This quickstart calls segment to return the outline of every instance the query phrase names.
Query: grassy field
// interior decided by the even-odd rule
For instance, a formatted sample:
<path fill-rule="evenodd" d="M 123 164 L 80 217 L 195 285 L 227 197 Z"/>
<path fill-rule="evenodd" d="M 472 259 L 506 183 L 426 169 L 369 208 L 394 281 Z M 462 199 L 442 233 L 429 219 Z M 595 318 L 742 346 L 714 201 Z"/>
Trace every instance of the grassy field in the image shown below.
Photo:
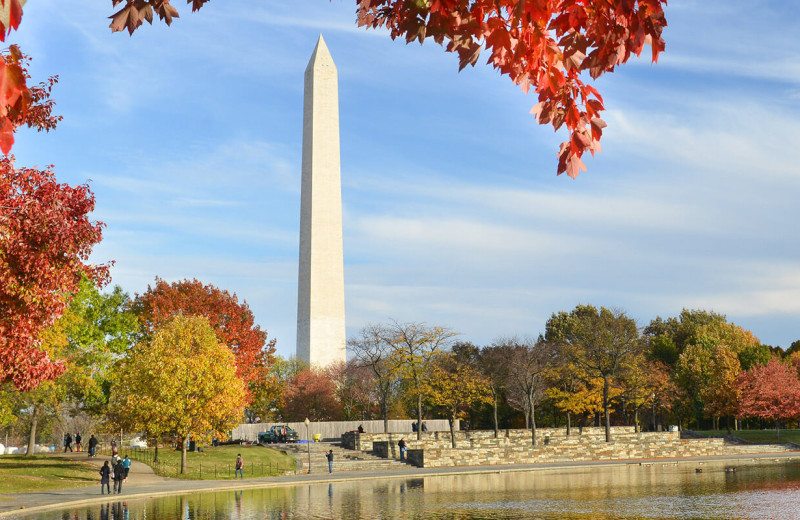
<path fill-rule="evenodd" d="M 93 464 L 47 455 L 37 455 L 30 457 L 22 455 L 5 455 L 0 457 L 0 494 L 41 491 L 79 487 L 95 484 L 99 482 L 98 470 Z"/>
<path fill-rule="evenodd" d="M 170 448 L 158 448 L 159 464 L 152 463 L 154 449 L 132 451 L 123 449 L 119 452 L 121 456 L 128 454 L 130 458 L 151 465 L 158 474 L 163 476 L 198 480 L 219 479 L 234 479 L 234 466 L 237 454 L 241 453 L 245 461 L 244 478 L 282 475 L 289 471 L 293 472 L 296 467 L 295 459 L 278 450 L 257 446 L 228 445 L 230 446 L 204 447 L 202 452 L 187 452 L 188 474 L 179 475 L 181 452 Z"/>
<path fill-rule="evenodd" d="M 800 430 L 794 429 L 780 429 L 780 439 L 778 439 L 775 428 L 767 430 L 749 430 L 731 431 L 731 434 L 753 443 L 780 443 L 791 442 L 800 444 Z M 727 430 L 704 430 L 697 433 L 711 436 L 720 437 L 727 435 Z"/>

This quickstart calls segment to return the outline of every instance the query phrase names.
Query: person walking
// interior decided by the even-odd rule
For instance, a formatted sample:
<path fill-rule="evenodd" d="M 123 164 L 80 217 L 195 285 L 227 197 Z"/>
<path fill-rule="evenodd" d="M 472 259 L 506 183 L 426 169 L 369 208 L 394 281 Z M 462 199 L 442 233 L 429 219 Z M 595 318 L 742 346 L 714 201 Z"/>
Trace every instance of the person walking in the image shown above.
<path fill-rule="evenodd" d="M 115 438 L 113 438 L 110 442 L 111 449 L 112 453 L 112 457 L 116 456 L 118 454 L 117 443 Z"/>
<path fill-rule="evenodd" d="M 123 466 L 124 473 L 123 477 L 125 482 L 126 482 L 128 477 L 129 471 L 131 465 L 131 461 L 128 456 L 127 453 L 122 461 L 122 468 Z"/>
<path fill-rule="evenodd" d="M 114 491 L 119 495 L 121 493 L 122 485 L 124 479 L 125 471 L 121 459 L 118 459 L 116 463 L 113 468 Z"/>
<path fill-rule="evenodd" d="M 111 474 L 111 468 L 108 461 L 104 461 L 104 465 L 100 468 L 99 472 L 101 476 L 101 494 L 105 494 L 104 485 L 109 494 L 111 494 L 111 491 L 109 482 Z"/>
<path fill-rule="evenodd" d="M 70 433 L 66 433 L 64 437 L 64 453 L 66 453 L 68 449 L 71 453 L 73 451 L 72 446 L 72 441 L 73 441 L 72 437 Z"/>
<path fill-rule="evenodd" d="M 88 442 L 89 452 L 88 456 L 90 457 L 94 457 L 95 455 L 96 447 L 98 442 L 94 435 L 92 434 Z"/>
<path fill-rule="evenodd" d="M 398 446 L 400 454 L 400 461 L 405 461 L 406 457 L 407 446 L 405 441 L 402 437 L 398 442 Z"/>
<path fill-rule="evenodd" d="M 244 462 L 242 457 L 241 454 L 237 454 L 237 457 L 235 465 L 235 478 L 239 477 L 243 479 L 243 470 Z"/>
<path fill-rule="evenodd" d="M 328 450 L 330 451 L 325 455 L 328 462 L 329 473 L 332 473 L 333 461 L 333 456 L 334 458 L 333 452 L 332 450 Z"/>
<path fill-rule="evenodd" d="M 79 432 L 76 432 L 75 437 L 76 452 L 80 452 L 82 448 L 81 444 L 82 438 Z"/>

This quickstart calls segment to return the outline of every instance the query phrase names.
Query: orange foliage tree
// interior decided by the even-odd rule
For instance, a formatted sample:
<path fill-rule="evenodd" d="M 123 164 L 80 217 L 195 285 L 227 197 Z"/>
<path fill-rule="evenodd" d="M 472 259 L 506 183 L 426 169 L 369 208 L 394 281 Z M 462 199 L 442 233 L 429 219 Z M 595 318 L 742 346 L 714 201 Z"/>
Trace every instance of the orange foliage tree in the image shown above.
<path fill-rule="evenodd" d="M 306 367 L 291 378 L 284 392 L 282 403 L 282 417 L 284 421 L 301 421 L 307 418 L 314 421 L 338 420 L 341 413 L 340 404 L 336 396 L 336 388 L 332 378 L 326 371 L 313 367 Z"/>
<path fill-rule="evenodd" d="M 229 348 L 235 356 L 238 376 L 247 384 L 251 393 L 256 391 L 256 387 L 266 383 L 269 365 L 274 361 L 275 339 L 267 341 L 267 333 L 254 323 L 254 315 L 245 301 L 240 303 L 235 293 L 231 294 L 212 285 L 205 285 L 196 279 L 168 283 L 162 279 L 156 278 L 155 284 L 148 287 L 147 291 L 141 295 L 137 295 L 132 306 L 139 318 L 141 333 L 144 337 L 150 336 L 164 323 L 177 314 L 203 316 L 208 319 L 220 342 Z"/>

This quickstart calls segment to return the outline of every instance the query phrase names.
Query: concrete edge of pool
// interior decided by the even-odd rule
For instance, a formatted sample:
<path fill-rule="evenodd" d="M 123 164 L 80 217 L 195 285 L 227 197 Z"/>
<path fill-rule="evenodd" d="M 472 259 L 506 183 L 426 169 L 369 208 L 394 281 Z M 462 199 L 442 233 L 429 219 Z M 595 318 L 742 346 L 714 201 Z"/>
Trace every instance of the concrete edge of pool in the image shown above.
<path fill-rule="evenodd" d="M 435 476 L 492 473 L 573 469 L 573 468 L 654 464 L 681 464 L 700 463 L 709 461 L 722 462 L 772 460 L 782 461 L 800 458 L 800 451 L 783 451 L 731 456 L 726 455 L 720 456 L 681 458 L 633 459 L 578 462 L 561 462 L 515 465 L 504 465 L 434 468 L 413 468 L 397 471 L 358 471 L 334 473 L 301 474 L 278 477 L 268 477 L 234 481 L 207 480 L 199 481 L 172 479 L 141 484 L 127 484 L 123 494 L 97 495 L 96 485 L 78 488 L 40 492 L 0 495 L 0 519 L 14 516 L 74 507 L 78 507 L 115 500 L 130 500 L 182 495 L 203 492 L 241 491 L 241 490 L 363 480 L 420 478 Z"/>

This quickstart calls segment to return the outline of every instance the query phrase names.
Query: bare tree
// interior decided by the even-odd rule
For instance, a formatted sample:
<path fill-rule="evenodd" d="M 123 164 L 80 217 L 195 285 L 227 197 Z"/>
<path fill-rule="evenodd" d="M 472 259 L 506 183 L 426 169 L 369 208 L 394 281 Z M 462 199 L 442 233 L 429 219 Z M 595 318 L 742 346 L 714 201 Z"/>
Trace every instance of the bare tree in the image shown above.
<path fill-rule="evenodd" d="M 498 414 L 498 403 L 503 391 L 508 384 L 509 376 L 509 367 L 508 362 L 511 357 L 509 350 L 513 347 L 502 344 L 494 344 L 481 349 L 479 359 L 479 366 L 482 373 L 486 379 L 491 393 L 493 409 L 493 415 L 494 435 L 496 439 L 499 433 Z M 526 413 L 526 424 L 527 422 L 527 410 Z"/>
<path fill-rule="evenodd" d="M 386 325 L 368 324 L 361 329 L 358 336 L 348 340 L 348 347 L 354 355 L 356 364 L 370 371 L 373 376 L 372 381 L 378 401 L 380 415 L 384 422 L 384 432 L 388 434 L 388 415 L 390 406 L 395 395 L 399 377 L 397 363 L 393 358 L 394 348 L 387 338 L 391 337 L 390 329 Z"/>
<path fill-rule="evenodd" d="M 526 418 L 531 429 L 531 444 L 536 445 L 536 406 L 544 397 L 547 384 L 545 376 L 552 363 L 552 350 L 549 344 L 543 341 L 534 341 L 530 339 L 520 340 L 516 338 L 502 340 L 501 344 L 507 347 L 508 384 L 512 393 L 522 397 Z"/>

